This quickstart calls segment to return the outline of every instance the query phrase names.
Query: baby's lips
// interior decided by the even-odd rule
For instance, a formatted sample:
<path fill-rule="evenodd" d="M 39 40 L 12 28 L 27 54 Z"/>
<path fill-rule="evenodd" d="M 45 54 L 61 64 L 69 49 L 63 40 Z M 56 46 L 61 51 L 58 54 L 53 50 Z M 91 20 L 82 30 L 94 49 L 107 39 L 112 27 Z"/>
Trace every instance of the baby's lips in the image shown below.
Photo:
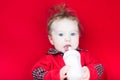
<path fill-rule="evenodd" d="M 71 48 L 71 45 L 65 45 L 64 48 L 65 51 L 68 51 L 69 49 L 70 46 Z"/>

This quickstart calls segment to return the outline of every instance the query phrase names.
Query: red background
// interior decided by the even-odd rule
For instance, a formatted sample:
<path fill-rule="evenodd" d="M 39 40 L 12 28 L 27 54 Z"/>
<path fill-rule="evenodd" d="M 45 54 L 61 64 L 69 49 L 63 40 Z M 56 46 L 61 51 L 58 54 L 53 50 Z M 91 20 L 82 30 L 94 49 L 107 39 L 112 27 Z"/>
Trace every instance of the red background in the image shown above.
<path fill-rule="evenodd" d="M 103 64 L 105 72 L 105 76 L 104 80 L 120 80 L 120 64 L 119 60 L 120 52 L 120 35 L 119 37 L 120 31 L 120 5 L 119 7 L 120 1 L 118 0 L 1 0 L 0 3 L 0 80 L 32 80 L 31 71 L 31 70 L 33 66 L 39 59 L 48 49 L 50 47 L 50 43 L 48 41 L 46 28 L 46 24 L 48 15 L 48 9 L 54 4 L 62 3 L 64 2 L 68 4 L 68 6 L 75 10 L 78 15 L 81 22 L 84 27 L 84 33 L 81 39 L 81 41 L 80 46 L 85 49 L 89 50 L 89 52 Z"/>

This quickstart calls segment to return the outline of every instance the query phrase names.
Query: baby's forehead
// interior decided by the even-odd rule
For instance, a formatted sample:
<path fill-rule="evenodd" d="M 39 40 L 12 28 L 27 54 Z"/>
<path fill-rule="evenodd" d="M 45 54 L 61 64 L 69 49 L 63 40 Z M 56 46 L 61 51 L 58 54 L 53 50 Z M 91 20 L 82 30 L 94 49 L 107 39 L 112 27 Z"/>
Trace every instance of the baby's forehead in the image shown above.
<path fill-rule="evenodd" d="M 78 25 L 78 21 L 74 19 L 68 18 L 59 18 L 55 20 L 54 19 L 53 23 L 59 23 L 64 22 L 73 23 L 77 23 Z"/>
<path fill-rule="evenodd" d="M 67 26 L 71 24 L 72 25 L 78 25 L 78 22 L 76 20 L 72 20 L 68 18 L 63 18 L 65 19 L 58 19 L 53 22 L 51 26 L 57 26 L 62 25 L 63 26 Z"/>
<path fill-rule="evenodd" d="M 56 30 L 67 30 L 65 29 L 72 30 L 78 30 L 78 22 L 74 20 L 72 20 L 65 18 L 66 19 L 61 19 L 57 20 L 52 23 L 51 27 L 52 31 L 53 29 Z"/>

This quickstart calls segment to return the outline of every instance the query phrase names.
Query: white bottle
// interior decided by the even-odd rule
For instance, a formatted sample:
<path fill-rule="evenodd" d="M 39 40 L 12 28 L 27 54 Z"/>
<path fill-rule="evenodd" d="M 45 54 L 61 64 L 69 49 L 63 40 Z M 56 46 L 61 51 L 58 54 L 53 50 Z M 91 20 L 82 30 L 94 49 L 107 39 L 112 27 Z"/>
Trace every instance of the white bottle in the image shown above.
<path fill-rule="evenodd" d="M 64 53 L 63 59 L 66 65 L 70 66 L 70 68 L 67 74 L 67 76 L 68 80 L 80 80 L 83 72 L 82 73 L 81 59 L 80 53 L 77 51 L 70 48 L 72 47 L 69 47 L 69 50 Z"/>

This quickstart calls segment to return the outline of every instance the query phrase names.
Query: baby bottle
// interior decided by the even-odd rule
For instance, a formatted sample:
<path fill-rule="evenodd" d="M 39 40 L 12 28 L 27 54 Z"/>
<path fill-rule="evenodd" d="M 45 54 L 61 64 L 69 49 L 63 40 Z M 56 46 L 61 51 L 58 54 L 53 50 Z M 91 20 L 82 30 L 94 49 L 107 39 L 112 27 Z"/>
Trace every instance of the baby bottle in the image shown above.
<path fill-rule="evenodd" d="M 65 52 L 63 58 L 64 61 L 66 65 L 70 66 L 70 68 L 67 74 L 67 79 L 70 80 L 80 80 L 81 76 L 82 76 L 82 72 L 81 59 L 80 53 L 78 51 L 74 50 L 70 47 L 69 47 L 68 51 Z"/>

